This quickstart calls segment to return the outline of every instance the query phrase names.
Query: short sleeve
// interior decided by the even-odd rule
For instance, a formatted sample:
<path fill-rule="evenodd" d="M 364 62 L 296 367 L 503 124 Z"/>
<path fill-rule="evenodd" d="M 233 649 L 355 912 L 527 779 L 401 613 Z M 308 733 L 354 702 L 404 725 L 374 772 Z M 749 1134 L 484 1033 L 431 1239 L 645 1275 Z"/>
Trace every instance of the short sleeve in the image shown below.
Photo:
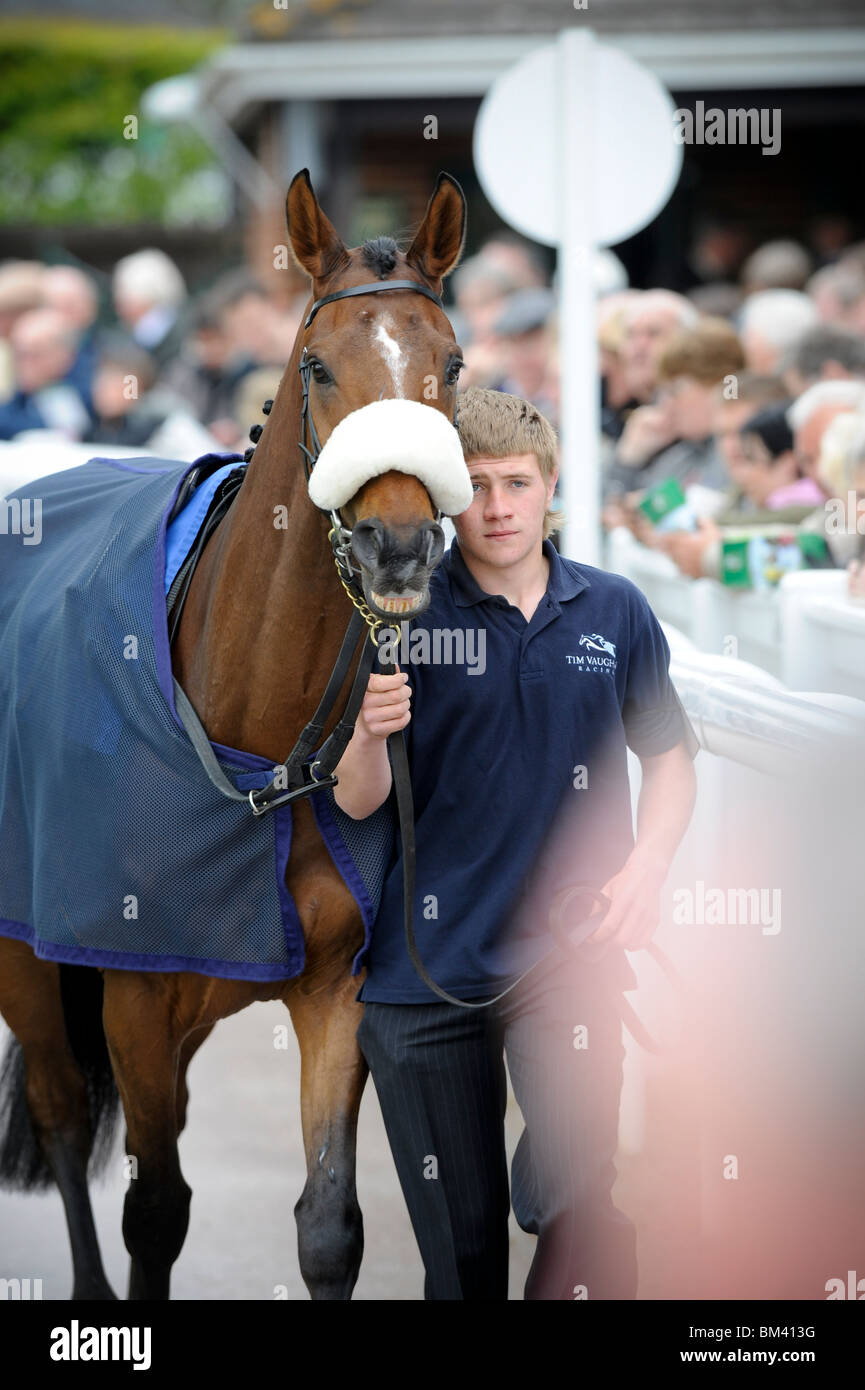
<path fill-rule="evenodd" d="M 638 755 L 653 756 L 670 750 L 683 741 L 692 760 L 699 749 L 699 742 L 669 675 L 670 650 L 659 622 L 643 595 L 636 590 L 636 601 L 632 609 L 632 635 L 628 658 L 627 684 L 622 709 L 627 745 Z"/>

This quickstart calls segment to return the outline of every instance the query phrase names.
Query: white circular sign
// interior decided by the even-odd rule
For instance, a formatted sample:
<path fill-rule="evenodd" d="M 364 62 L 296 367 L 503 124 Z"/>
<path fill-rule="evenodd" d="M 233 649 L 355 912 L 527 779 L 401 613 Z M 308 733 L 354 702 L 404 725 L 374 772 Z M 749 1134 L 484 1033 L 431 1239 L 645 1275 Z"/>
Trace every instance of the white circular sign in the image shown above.
<path fill-rule="evenodd" d="M 587 138 L 591 140 L 591 184 L 585 195 L 591 199 L 592 241 L 599 246 L 617 244 L 645 226 L 667 202 L 681 171 L 683 146 L 674 139 L 674 106 L 666 90 L 651 72 L 616 48 L 593 43 L 588 68 L 590 91 L 586 92 Z M 558 244 L 563 237 L 560 179 L 583 175 L 580 169 L 563 170 L 562 95 L 559 89 L 559 57 L 555 44 L 537 48 L 496 79 L 481 105 L 474 131 L 474 160 L 484 192 L 497 212 L 518 231 L 544 244 Z M 578 147 L 580 131 L 573 132 Z"/>

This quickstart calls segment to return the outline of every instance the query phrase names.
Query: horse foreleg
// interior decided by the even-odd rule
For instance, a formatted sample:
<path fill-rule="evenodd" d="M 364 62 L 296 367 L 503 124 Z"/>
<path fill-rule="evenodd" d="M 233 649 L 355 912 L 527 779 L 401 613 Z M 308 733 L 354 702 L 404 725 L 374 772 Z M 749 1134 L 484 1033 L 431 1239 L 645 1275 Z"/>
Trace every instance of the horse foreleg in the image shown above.
<path fill-rule="evenodd" d="M 169 1297 L 171 1267 L 181 1251 L 188 1227 L 191 1192 L 181 1173 L 177 1143 L 179 1131 L 178 1078 L 185 1033 L 175 995 L 180 984 L 161 975 L 107 970 L 105 980 L 105 1028 L 127 1123 L 127 1152 L 131 1163 L 130 1184 L 124 1201 L 123 1234 L 131 1259 L 129 1294 L 130 1300 L 161 1300 Z"/>
<path fill-rule="evenodd" d="M 363 1249 L 363 1221 L 356 1194 L 355 1169 L 357 1116 L 368 1069 L 354 1037 L 362 1015 L 362 1005 L 353 1002 L 358 988 L 358 978 L 347 977 L 340 983 L 306 995 L 296 985 L 285 996 L 301 1051 L 302 1123 L 308 1178 L 295 1209 L 300 1270 L 312 1300 L 349 1300 L 359 1272 Z"/>

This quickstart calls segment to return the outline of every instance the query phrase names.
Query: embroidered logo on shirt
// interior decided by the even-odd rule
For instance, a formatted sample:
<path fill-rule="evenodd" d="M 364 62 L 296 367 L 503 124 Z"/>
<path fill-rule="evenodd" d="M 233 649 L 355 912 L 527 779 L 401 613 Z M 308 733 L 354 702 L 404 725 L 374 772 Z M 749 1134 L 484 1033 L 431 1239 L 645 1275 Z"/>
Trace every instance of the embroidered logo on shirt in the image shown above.
<path fill-rule="evenodd" d="M 612 674 L 617 669 L 616 650 L 615 645 L 599 633 L 582 634 L 578 645 L 586 650 L 575 655 L 566 655 L 566 662 L 582 670 L 598 670 Z"/>
<path fill-rule="evenodd" d="M 588 647 L 591 650 L 600 651 L 615 657 L 615 645 L 597 633 L 589 635 L 583 634 L 580 639 L 579 645 Z"/>

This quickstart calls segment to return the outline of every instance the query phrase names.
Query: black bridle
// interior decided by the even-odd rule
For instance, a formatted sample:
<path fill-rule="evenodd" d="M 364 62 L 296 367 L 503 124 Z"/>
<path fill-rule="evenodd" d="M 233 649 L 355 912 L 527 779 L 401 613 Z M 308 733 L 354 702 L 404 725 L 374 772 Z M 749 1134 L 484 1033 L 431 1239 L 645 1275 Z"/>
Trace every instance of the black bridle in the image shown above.
<path fill-rule="evenodd" d="M 300 447 L 308 483 L 321 452 L 322 446 L 310 408 L 310 387 L 312 372 L 316 364 L 304 345 L 298 368 L 301 380 L 302 394 Z M 412 291 L 422 294 L 429 299 L 444 313 L 442 299 L 430 288 L 414 280 L 401 279 L 381 282 L 370 282 L 340 290 L 321 297 L 313 303 L 303 325 L 304 331 L 308 329 L 319 310 L 328 304 L 346 298 L 388 291 Z M 357 575 L 350 558 L 351 529 L 344 525 L 338 509 L 329 510 L 332 528 L 329 534 L 336 563 L 342 582 L 351 585 L 357 593 Z M 452 423 L 456 426 L 456 388 L 455 384 Z M 435 520 L 440 523 L 442 514 L 437 508 Z"/>

